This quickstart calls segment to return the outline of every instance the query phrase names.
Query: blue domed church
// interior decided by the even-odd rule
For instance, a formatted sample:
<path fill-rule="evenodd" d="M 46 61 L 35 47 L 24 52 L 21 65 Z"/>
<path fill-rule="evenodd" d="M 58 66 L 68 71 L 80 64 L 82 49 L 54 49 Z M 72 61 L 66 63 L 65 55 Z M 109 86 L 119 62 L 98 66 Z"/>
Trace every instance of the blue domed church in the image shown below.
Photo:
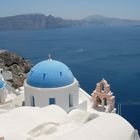
<path fill-rule="evenodd" d="M 61 62 L 55 60 L 49 59 L 39 63 L 32 68 L 28 75 L 24 85 L 25 91 L 25 105 L 30 106 L 37 106 L 41 107 L 49 105 L 54 104 L 58 105 L 67 111 L 68 111 L 79 106 L 79 84 L 75 77 L 73 75 L 69 67 L 64 64 Z"/>

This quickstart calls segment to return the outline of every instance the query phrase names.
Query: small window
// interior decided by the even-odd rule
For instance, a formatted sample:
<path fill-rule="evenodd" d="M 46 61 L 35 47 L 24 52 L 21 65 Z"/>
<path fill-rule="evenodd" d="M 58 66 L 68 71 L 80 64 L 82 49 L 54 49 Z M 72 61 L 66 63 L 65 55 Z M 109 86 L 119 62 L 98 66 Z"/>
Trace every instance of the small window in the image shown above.
<path fill-rule="evenodd" d="M 54 104 L 56 103 L 55 98 L 49 98 L 49 105 Z"/>
<path fill-rule="evenodd" d="M 34 108 L 35 104 L 35 97 L 33 95 L 31 98 L 31 106 L 33 106 Z"/>
<path fill-rule="evenodd" d="M 62 72 L 60 72 L 60 76 L 62 76 Z"/>
<path fill-rule="evenodd" d="M 33 73 L 33 72 L 32 70 L 30 75 L 34 74 Z"/>
<path fill-rule="evenodd" d="M 46 73 L 44 73 L 43 76 L 43 81 L 45 79 L 46 75 Z"/>
<path fill-rule="evenodd" d="M 73 95 L 69 94 L 69 107 L 73 107 Z"/>

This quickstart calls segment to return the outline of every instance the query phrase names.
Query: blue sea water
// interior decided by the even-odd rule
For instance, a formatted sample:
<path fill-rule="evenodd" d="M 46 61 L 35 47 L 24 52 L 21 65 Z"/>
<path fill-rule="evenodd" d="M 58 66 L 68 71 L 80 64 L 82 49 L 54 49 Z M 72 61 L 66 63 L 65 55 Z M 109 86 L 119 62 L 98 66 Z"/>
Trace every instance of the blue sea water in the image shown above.
<path fill-rule="evenodd" d="M 121 102 L 122 106 L 122 116 L 126 118 L 134 127 L 140 130 L 140 27 L 74 27 L 76 28 L 56 29 L 49 29 L 33 31 L 4 31 L 0 32 L 0 49 L 6 49 L 17 53 L 25 58 L 31 60 L 35 64 L 43 60 L 48 59 L 48 54 L 52 54 L 52 58 L 63 62 L 69 66 L 75 76 L 79 81 L 82 88 L 86 90 L 90 95 L 94 89 L 97 83 L 104 77 L 111 85 L 111 89 L 116 97 L 116 105 Z"/>

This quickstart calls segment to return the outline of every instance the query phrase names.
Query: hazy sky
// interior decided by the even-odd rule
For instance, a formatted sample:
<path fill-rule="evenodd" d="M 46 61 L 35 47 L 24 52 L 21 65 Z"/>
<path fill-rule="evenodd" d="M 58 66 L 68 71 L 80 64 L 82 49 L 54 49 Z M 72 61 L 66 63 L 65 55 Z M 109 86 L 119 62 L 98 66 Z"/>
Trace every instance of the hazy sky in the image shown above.
<path fill-rule="evenodd" d="M 96 14 L 98 14 L 111 17 L 116 17 L 134 19 L 140 19 L 140 0 L 0 0 L 0 16 L 9 16 L 18 14 L 29 13 L 42 13 L 46 15 L 47 15 L 51 14 L 55 16 L 59 16 L 65 18 L 79 19 L 84 17 Z"/>

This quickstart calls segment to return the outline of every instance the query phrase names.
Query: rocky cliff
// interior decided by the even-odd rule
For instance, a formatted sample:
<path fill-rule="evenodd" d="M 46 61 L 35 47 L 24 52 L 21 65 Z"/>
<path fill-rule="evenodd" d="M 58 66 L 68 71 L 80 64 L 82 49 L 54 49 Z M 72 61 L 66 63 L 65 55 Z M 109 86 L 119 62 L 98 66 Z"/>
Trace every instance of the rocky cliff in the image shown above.
<path fill-rule="evenodd" d="M 17 88 L 23 85 L 24 81 L 26 77 L 26 75 L 30 70 L 32 66 L 31 62 L 28 61 L 23 58 L 12 52 L 10 52 L 6 50 L 0 50 L 0 68 L 4 69 L 6 71 L 10 71 L 12 72 L 13 80 L 6 81 L 10 84 L 15 88 Z"/>

